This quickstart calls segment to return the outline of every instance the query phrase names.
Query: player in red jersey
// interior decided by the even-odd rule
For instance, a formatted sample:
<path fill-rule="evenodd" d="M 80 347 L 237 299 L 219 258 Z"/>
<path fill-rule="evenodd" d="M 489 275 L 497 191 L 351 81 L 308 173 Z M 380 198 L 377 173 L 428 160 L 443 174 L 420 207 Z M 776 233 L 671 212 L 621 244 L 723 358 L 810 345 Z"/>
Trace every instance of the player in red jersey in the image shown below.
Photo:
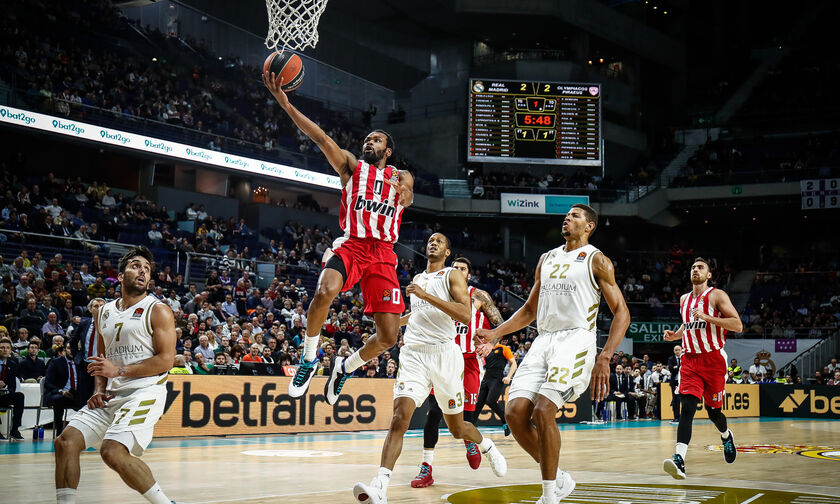
<path fill-rule="evenodd" d="M 710 263 L 702 258 L 695 258 L 691 268 L 692 292 L 683 295 L 680 300 L 680 309 L 683 323 L 677 332 L 666 330 L 663 337 L 667 341 L 682 340 L 684 349 L 680 371 L 680 382 L 681 410 L 677 435 L 676 452 L 672 458 L 664 460 L 664 470 L 676 479 L 685 479 L 685 457 L 691 437 L 693 420 L 699 401 L 703 398 L 709 418 L 720 432 L 724 450 L 724 458 L 727 463 L 733 463 L 736 457 L 734 438 L 727 425 L 727 420 L 721 410 L 723 402 L 728 360 L 724 349 L 726 331 L 742 332 L 742 323 L 729 297 L 724 291 L 708 286 L 712 276 Z"/>
<path fill-rule="evenodd" d="M 475 411 L 480 383 L 480 365 L 474 342 L 475 329 L 480 327 L 488 329 L 500 325 L 503 320 L 494 302 L 486 291 L 471 286 L 468 288 L 471 301 L 473 314 L 471 324 L 467 325 L 456 321 L 456 342 L 461 348 L 464 360 L 464 420 L 475 424 L 479 413 Z M 440 422 L 444 416 L 436 400 L 430 396 L 429 405 L 424 431 L 423 457 L 419 473 L 411 483 L 412 488 L 423 488 L 433 484 L 432 467 L 435 446 L 438 440 Z M 481 455 L 477 445 L 464 439 L 468 462 L 472 469 L 478 469 L 481 462 Z M 465 257 L 458 257 L 452 261 L 452 267 L 462 273 L 468 282 L 471 278 L 471 262 Z M 402 317 L 407 321 L 408 315 Z"/>
<path fill-rule="evenodd" d="M 333 255 L 327 260 L 307 315 L 307 328 L 301 364 L 289 387 L 289 396 L 300 397 L 305 393 L 316 371 L 319 337 L 331 303 L 340 291 L 348 290 L 361 280 L 365 314 L 374 314 L 377 331 L 359 351 L 346 358 L 337 357 L 326 385 L 325 394 L 328 402 L 335 405 L 345 379 L 366 362 L 396 344 L 400 317 L 405 308 L 396 274 L 397 258 L 392 245 L 397 241 L 402 213 L 413 201 L 413 176 L 385 163 L 394 151 L 394 141 L 388 133 L 378 130 L 369 133 L 363 143 L 362 159 L 357 159 L 351 152 L 342 149 L 316 124 L 306 117 L 291 104 L 272 73 L 264 72 L 263 77 L 265 85 L 298 128 L 318 146 L 341 179 L 342 189 L 340 224 L 346 234 L 333 244 Z"/>

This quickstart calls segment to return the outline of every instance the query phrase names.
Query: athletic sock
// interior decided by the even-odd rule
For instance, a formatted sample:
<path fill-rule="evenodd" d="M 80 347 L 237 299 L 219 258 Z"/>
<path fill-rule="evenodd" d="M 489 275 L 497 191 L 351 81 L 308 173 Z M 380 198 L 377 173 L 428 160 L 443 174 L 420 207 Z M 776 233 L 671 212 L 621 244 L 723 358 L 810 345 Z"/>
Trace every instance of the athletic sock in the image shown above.
<path fill-rule="evenodd" d="M 316 336 L 308 337 L 310 336 L 304 336 L 304 346 L 303 359 L 306 361 L 312 361 L 317 357 L 317 353 L 319 338 Z"/>
<path fill-rule="evenodd" d="M 147 501 L 153 504 L 170 504 L 171 502 L 169 498 L 164 494 L 158 483 L 155 483 L 143 496 Z"/>
<path fill-rule="evenodd" d="M 685 460 L 685 459 L 687 452 L 688 445 L 684 443 L 676 443 L 676 448 L 675 453 L 679 455 Z"/>
<path fill-rule="evenodd" d="M 481 453 L 485 453 L 491 449 L 494 445 L 493 441 L 487 437 L 483 437 L 481 441 L 478 443 Z"/>
<path fill-rule="evenodd" d="M 730 429 L 727 428 L 726 432 L 722 432 L 721 435 L 720 433 L 722 441 L 725 441 L 730 437 L 731 433 Z"/>
<path fill-rule="evenodd" d="M 422 462 L 432 465 L 434 457 L 434 450 L 430 450 L 424 449 L 423 451 Z"/>
<path fill-rule="evenodd" d="M 543 480 L 542 483 L 543 495 L 550 496 L 554 495 L 556 491 L 557 485 L 556 480 Z"/>
<path fill-rule="evenodd" d="M 350 374 L 362 366 L 365 362 L 362 358 L 359 350 L 345 359 L 342 364 L 342 372 L 346 374 Z"/>
<path fill-rule="evenodd" d="M 382 486 L 383 490 L 387 490 L 390 481 L 392 470 L 388 469 L 384 467 L 380 467 L 378 473 L 377 478 Z"/>
<path fill-rule="evenodd" d="M 70 488 L 57 488 L 56 491 L 56 498 L 58 504 L 76 504 L 76 489 Z"/>

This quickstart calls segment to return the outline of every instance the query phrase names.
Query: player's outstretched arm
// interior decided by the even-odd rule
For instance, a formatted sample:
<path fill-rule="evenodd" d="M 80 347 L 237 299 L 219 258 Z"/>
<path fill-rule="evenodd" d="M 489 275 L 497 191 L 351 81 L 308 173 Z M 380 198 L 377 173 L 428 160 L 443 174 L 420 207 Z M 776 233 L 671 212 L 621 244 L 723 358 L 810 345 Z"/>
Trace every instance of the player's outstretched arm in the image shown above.
<path fill-rule="evenodd" d="M 154 356 L 130 365 L 119 367 L 102 357 L 91 357 L 95 361 L 88 366 L 92 376 L 101 376 L 107 378 L 114 378 L 120 376 L 132 378 L 137 378 L 160 375 L 166 373 L 172 368 L 175 352 L 176 335 L 172 310 L 166 304 L 158 303 L 153 306 L 150 321 L 152 327 L 153 341 L 155 352 Z"/>
<path fill-rule="evenodd" d="M 614 268 L 611 260 L 601 253 L 593 257 L 593 274 L 600 287 L 606 301 L 613 315 L 613 319 L 610 329 L 608 339 L 598 357 L 592 374 L 591 387 L 591 393 L 593 400 L 602 401 L 609 391 L 609 363 L 619 344 L 624 337 L 630 323 L 630 314 L 621 290 L 616 284 Z"/>
<path fill-rule="evenodd" d="M 414 295 L 439 309 L 455 320 L 464 324 L 469 325 L 472 317 L 470 301 L 466 280 L 463 275 L 457 274 L 449 274 L 449 290 L 453 301 L 445 301 L 425 291 L 415 283 L 411 283 L 406 289 L 407 296 Z"/>
<path fill-rule="evenodd" d="M 527 326 L 536 318 L 539 296 L 541 285 L 541 267 L 546 254 L 543 254 L 536 269 L 535 276 L 535 281 L 528 298 L 521 308 L 514 313 L 509 319 L 494 329 L 490 330 L 479 328 L 476 331 L 479 338 L 489 343 L 495 343 L 499 341 L 503 335 L 518 331 Z"/>
<path fill-rule="evenodd" d="M 342 149 L 315 123 L 304 115 L 290 103 L 286 94 L 281 88 L 282 83 L 277 83 L 274 73 L 269 74 L 266 70 L 263 75 L 264 83 L 283 109 L 290 117 L 297 127 L 313 141 L 325 155 L 329 163 L 342 179 L 344 185 L 357 164 L 357 160 L 351 152 Z"/>

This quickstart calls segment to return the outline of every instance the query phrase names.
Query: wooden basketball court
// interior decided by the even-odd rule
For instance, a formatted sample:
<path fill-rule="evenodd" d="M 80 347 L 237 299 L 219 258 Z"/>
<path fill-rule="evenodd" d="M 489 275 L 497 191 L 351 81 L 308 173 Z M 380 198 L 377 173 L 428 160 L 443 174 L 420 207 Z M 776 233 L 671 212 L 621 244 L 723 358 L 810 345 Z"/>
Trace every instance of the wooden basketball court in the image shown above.
<path fill-rule="evenodd" d="M 720 439 L 709 421 L 695 421 L 694 435 L 687 458 L 688 479 L 680 483 L 662 472 L 662 460 L 673 453 L 676 426 L 661 421 L 635 421 L 602 425 L 562 425 L 561 467 L 568 469 L 579 484 L 566 503 L 686 503 L 765 504 L 776 503 L 819 504 L 840 503 L 840 422 L 828 420 L 751 419 L 730 420 L 739 450 L 737 462 L 725 465 L 721 452 L 714 449 Z M 351 488 L 356 481 L 368 482 L 376 474 L 384 432 L 251 437 L 168 439 L 153 442 L 143 459 L 148 463 L 169 497 L 184 504 L 239 503 L 243 504 L 344 503 L 355 503 Z M 533 503 L 540 495 L 538 467 L 513 440 L 494 428 L 482 430 L 494 439 L 508 461 L 508 475 L 497 479 L 485 462 L 476 472 L 466 465 L 463 443 L 443 434 L 436 450 L 434 465 L 435 485 L 424 489 L 410 489 L 409 482 L 417 474 L 422 446 L 422 431 L 409 432 L 388 493 L 390 503 Z M 27 442 L 0 444 L 0 460 L 4 493 L 13 502 L 40 503 L 54 502 L 52 445 L 49 441 Z M 82 454 L 82 476 L 77 501 L 84 504 L 141 503 L 144 499 L 126 487 L 115 473 L 106 468 L 95 451 Z"/>

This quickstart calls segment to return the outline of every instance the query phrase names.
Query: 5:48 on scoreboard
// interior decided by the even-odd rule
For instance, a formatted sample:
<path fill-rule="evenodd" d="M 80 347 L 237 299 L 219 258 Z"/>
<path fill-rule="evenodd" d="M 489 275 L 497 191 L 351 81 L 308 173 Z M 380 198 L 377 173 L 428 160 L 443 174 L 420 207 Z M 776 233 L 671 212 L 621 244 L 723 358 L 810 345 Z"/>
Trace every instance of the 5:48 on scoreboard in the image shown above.
<path fill-rule="evenodd" d="M 840 208 L 840 178 L 834 178 L 832 179 L 813 179 L 800 181 L 801 189 L 801 208 L 804 210 L 815 209 Z"/>

